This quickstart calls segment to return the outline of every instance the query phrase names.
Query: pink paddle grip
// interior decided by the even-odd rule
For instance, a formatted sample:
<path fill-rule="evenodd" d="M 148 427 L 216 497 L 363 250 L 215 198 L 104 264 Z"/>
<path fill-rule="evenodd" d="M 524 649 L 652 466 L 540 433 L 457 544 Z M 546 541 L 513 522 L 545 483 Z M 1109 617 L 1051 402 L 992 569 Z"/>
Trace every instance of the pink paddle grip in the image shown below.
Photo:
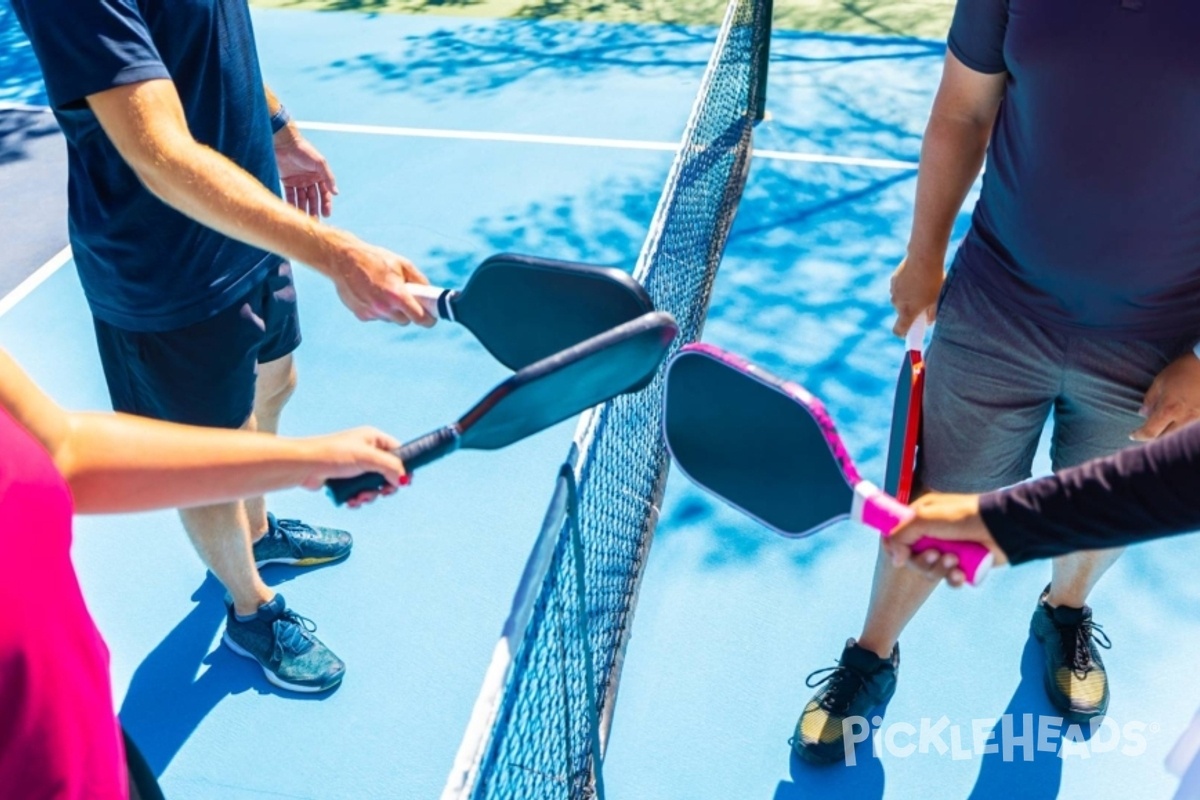
<path fill-rule="evenodd" d="M 978 543 L 941 540 L 923 536 L 912 545 L 913 554 L 931 550 L 955 555 L 968 583 L 972 585 L 979 585 L 985 578 L 992 565 L 992 555 L 986 547 Z M 913 518 L 915 514 L 912 509 L 883 492 L 878 492 L 863 504 L 862 521 L 882 533 L 886 539 L 899 525 Z"/>

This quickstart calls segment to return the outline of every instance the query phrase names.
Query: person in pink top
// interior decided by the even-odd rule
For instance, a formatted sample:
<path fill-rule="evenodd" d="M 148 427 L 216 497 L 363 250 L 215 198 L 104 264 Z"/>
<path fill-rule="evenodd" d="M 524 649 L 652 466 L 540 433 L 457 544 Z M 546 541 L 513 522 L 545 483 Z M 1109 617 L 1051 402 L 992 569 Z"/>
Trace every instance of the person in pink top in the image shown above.
<path fill-rule="evenodd" d="M 63 410 L 41 391 L 7 354 L 0 350 L 0 541 L 7 556 L 0 584 L 0 764 L 0 793 L 6 798 L 125 800 L 130 794 L 124 747 L 111 696 L 108 650 L 86 606 L 70 556 L 72 513 L 113 513 L 226 502 L 287 487 L 320 488 L 327 479 L 377 471 L 388 477 L 387 493 L 406 480 L 402 463 L 392 452 L 399 442 L 368 427 L 319 438 L 291 439 L 244 431 L 200 429 L 121 414 L 73 413 Z"/>

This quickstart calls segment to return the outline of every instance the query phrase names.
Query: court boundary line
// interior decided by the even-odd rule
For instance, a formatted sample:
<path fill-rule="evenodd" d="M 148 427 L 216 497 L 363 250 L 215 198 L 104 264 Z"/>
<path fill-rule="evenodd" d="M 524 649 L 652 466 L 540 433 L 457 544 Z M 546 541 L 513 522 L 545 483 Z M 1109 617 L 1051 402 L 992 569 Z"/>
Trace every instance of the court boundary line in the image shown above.
<path fill-rule="evenodd" d="M 408 127 L 310 121 L 299 121 L 298 125 L 302 130 L 378 136 L 546 145 L 673 153 L 678 150 L 678 143 L 644 140 L 449 129 Z M 902 171 L 916 171 L 919 163 L 902 160 L 756 149 L 752 152 L 755 158 L 787 162 L 822 164 Z M 69 244 L 5 295 L 0 295 L 0 318 L 9 311 L 72 258 Z M 0 110 L 40 111 L 49 113 L 50 109 L 46 107 L 0 102 Z"/>
<path fill-rule="evenodd" d="M 675 153 L 680 145 L 675 142 L 554 135 L 480 131 L 453 129 L 425 128 L 311 121 L 300 121 L 296 123 L 301 130 L 366 135 L 551 145 Z M 893 159 L 833 155 L 772 150 L 755 149 L 752 154 L 757 158 L 790 162 L 813 163 L 895 170 L 917 170 L 918 162 Z"/>
<path fill-rule="evenodd" d="M 664 152 L 675 153 L 679 143 L 673 142 L 627 139 L 452 129 L 428 128 L 314 121 L 298 121 L 296 125 L 303 130 L 366 135 L 516 143 Z M 918 162 L 895 159 L 848 156 L 763 149 L 755 149 L 752 154 L 757 158 L 787 162 L 828 164 L 903 171 L 918 169 Z M 0 110 L 7 110 L 50 113 L 51 109 L 47 107 L 0 101 Z"/>
<path fill-rule="evenodd" d="M 0 297 L 0 318 L 3 316 L 71 260 L 73 255 L 69 245 L 58 252 L 10 291 Z"/>

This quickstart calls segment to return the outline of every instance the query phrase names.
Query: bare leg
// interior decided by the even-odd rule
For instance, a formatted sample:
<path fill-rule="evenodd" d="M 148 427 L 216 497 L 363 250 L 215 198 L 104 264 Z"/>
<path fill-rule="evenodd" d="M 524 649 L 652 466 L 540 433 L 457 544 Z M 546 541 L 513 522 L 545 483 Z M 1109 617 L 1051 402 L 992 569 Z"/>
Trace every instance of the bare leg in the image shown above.
<path fill-rule="evenodd" d="M 1051 607 L 1064 606 L 1074 608 L 1083 607 L 1091 590 L 1103 575 L 1117 560 L 1123 552 L 1123 548 L 1078 552 L 1053 559 L 1053 574 L 1047 601 Z"/>
<path fill-rule="evenodd" d="M 206 565 L 233 596 L 236 614 L 253 615 L 259 606 L 272 600 L 275 594 L 261 579 L 254 563 L 245 508 L 242 501 L 180 510 L 181 519 L 194 546 Z"/>
<path fill-rule="evenodd" d="M 275 434 L 278 430 L 279 421 L 283 408 L 296 389 L 297 377 L 293 358 L 290 354 L 277 360 L 259 365 L 256 386 L 254 416 L 257 430 Z M 252 542 L 256 541 L 266 534 L 268 527 L 266 506 L 264 497 L 256 497 L 245 500 L 246 510 Z"/>
<path fill-rule="evenodd" d="M 880 546 L 866 621 L 857 643 L 862 647 L 874 652 L 882 658 L 890 658 L 894 647 L 902 631 L 938 585 L 915 570 L 893 565 L 884 550 Z"/>
<path fill-rule="evenodd" d="M 236 613 L 243 616 L 255 613 L 259 606 L 272 600 L 276 594 L 262 580 L 255 565 L 251 544 L 252 519 L 258 538 L 265 532 L 267 527 L 265 507 L 262 498 L 246 502 L 236 502 L 181 510 L 180 515 L 190 538 L 205 564 L 232 595 Z M 278 423 L 279 414 L 295 383 L 293 362 L 290 356 L 260 367 L 255 412 L 244 428 L 274 430 Z"/>

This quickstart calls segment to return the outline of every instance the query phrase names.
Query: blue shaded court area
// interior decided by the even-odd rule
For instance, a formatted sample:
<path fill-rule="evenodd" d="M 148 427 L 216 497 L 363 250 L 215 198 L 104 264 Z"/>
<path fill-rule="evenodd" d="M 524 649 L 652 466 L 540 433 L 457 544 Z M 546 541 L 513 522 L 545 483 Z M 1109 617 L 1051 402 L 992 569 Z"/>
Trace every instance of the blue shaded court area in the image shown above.
<path fill-rule="evenodd" d="M 605 763 L 607 797 L 646 800 L 686 798 L 1188 798 L 1200 796 L 1200 761 L 1181 779 L 1163 765 L 1200 706 L 1193 676 L 1200 651 L 1200 587 L 1191 574 L 1200 539 L 1181 539 L 1132 550 L 1093 595 L 1097 618 L 1110 636 L 1111 727 L 1086 742 L 1065 741 L 1041 688 L 1039 653 L 1027 641 L 1028 621 L 1049 570 L 1041 565 L 996 573 L 980 591 L 940 592 L 905 634 L 900 688 L 887 713 L 875 758 L 864 744 L 855 766 L 809 767 L 791 757 L 786 741 L 808 696 L 804 676 L 831 663 L 862 621 L 876 548 L 872 533 L 846 525 L 804 542 L 778 539 L 672 477 L 642 589 Z M 121 719 L 142 746 L 170 798 L 416 798 L 437 796 L 445 780 L 573 430 L 566 424 L 500 453 L 463 453 L 424 471 L 398 496 L 354 513 L 334 510 L 323 496 L 297 491 L 271 498 L 276 513 L 353 529 L 357 548 L 346 564 L 305 573 L 278 568 L 265 574 L 349 664 L 345 684 L 327 697 L 298 697 L 274 690 L 255 666 L 219 646 L 223 592 L 199 564 L 173 512 L 79 520 L 74 550 L 88 600 L 109 642 Z M 712 45 L 712 29 L 261 11 L 255 17 L 266 77 L 334 166 L 341 188 L 333 222 L 414 259 L 436 284 L 459 286 L 484 257 L 505 250 L 630 268 L 637 256 Z M 705 338 L 801 382 L 826 401 L 869 478 L 879 481 L 899 345 L 889 334 L 888 279 L 906 244 L 921 134 L 945 52 L 940 42 L 784 32 L 774 37 L 768 120 L 757 132 L 758 157 L 718 280 Z M 418 332 L 356 322 L 319 275 L 297 269 L 306 342 L 298 353 L 302 387 L 283 418 L 284 433 L 298 435 L 369 423 L 409 438 L 446 423 L 505 374 L 466 334 L 448 325 Z M 65 246 L 62 207 L 41 206 L 24 221 L 5 216 L 0 282 L 0 343 L 69 408 L 108 407 L 84 299 L 72 268 L 35 272 Z M 61 141 L 53 131 L 13 137 L 0 126 L 0 201 L 28 208 L 34 196 L 61 201 Z M 37 107 L 46 98 L 6 5 L 0 8 L 0 101 Z"/>

